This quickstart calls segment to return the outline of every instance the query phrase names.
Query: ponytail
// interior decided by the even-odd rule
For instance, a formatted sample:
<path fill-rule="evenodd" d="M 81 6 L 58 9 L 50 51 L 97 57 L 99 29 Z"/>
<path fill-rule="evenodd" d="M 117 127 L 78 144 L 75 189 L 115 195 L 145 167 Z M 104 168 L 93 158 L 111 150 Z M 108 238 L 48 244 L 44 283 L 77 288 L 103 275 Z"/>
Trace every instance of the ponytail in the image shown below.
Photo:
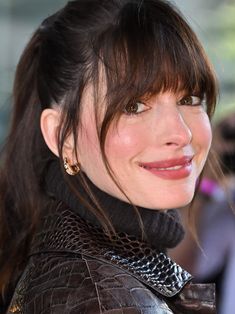
<path fill-rule="evenodd" d="M 37 92 L 37 73 L 39 64 L 41 40 L 40 33 L 38 29 L 35 33 L 24 51 L 17 68 L 13 92 L 13 115 L 11 123 L 10 133 L 1 155 L 0 184 L 0 289 L 2 297 L 2 303 L 7 303 L 11 282 L 17 279 L 17 273 L 22 267 L 35 227 L 36 218 L 40 204 L 39 197 L 34 196 L 40 194 L 36 170 L 34 165 L 42 145 L 42 137 L 40 133 L 39 122 L 41 111 L 39 99 Z M 14 271 L 14 279 L 12 276 Z"/>

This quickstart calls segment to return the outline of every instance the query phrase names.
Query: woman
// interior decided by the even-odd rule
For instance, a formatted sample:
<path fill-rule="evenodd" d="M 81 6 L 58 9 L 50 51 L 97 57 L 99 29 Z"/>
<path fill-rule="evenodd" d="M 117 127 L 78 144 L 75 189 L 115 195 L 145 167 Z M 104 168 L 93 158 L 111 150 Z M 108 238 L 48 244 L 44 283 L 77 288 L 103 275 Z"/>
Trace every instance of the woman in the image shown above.
<path fill-rule="evenodd" d="M 1 173 L 1 272 L 2 308 L 8 313 L 214 313 L 213 288 L 209 286 L 191 285 L 191 275 L 165 256 L 167 248 L 176 246 L 183 236 L 183 231 L 174 208 L 189 204 L 193 197 L 196 183 L 205 163 L 211 142 L 210 118 L 214 110 L 217 92 L 215 77 L 211 66 L 197 38 L 176 8 L 161 0 L 77 0 L 68 3 L 63 9 L 45 20 L 35 33 L 25 49 L 17 69 L 14 90 L 14 111 L 11 130 L 5 149 Z"/>

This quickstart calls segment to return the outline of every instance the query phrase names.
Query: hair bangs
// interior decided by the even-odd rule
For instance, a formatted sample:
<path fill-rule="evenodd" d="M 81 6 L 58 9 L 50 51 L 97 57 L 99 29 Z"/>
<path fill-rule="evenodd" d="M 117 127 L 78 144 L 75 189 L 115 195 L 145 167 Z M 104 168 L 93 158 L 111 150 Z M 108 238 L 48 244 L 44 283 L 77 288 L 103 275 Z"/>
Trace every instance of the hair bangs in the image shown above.
<path fill-rule="evenodd" d="M 195 94 L 205 98 L 208 106 L 208 114 L 212 113 L 216 101 L 217 93 L 215 76 L 211 66 L 196 36 L 188 26 L 184 19 L 173 13 L 166 19 L 166 15 L 161 11 L 165 8 L 159 8 L 150 1 L 146 1 L 141 5 L 135 2 L 125 5 L 120 12 L 116 22 L 100 39 L 99 46 L 100 44 L 99 54 L 103 64 L 105 72 L 107 85 L 107 99 L 111 109 L 107 108 L 109 118 L 115 114 L 120 113 L 123 108 L 129 102 L 143 97 L 152 95 L 170 90 L 175 93 L 182 91 L 191 94 Z"/>

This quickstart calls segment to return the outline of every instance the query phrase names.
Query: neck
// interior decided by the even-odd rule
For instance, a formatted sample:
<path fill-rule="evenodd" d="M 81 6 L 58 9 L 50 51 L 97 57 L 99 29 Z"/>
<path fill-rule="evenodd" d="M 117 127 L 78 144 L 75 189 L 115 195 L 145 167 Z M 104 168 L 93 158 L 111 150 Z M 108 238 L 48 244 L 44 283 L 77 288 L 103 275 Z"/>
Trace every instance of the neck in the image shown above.
<path fill-rule="evenodd" d="M 179 220 L 179 216 L 176 210 L 162 211 L 139 207 L 134 207 L 133 205 L 120 200 L 102 191 L 98 188 L 85 176 L 85 179 L 90 189 L 94 195 L 100 206 L 112 224 L 116 232 L 123 232 L 141 239 L 143 234 L 146 242 L 153 247 L 162 251 L 175 246 L 183 239 L 184 232 Z M 75 212 L 79 214 L 82 218 L 96 226 L 101 226 L 100 222 L 97 218 L 88 208 L 84 203 L 80 201 L 76 195 L 70 189 L 68 185 L 65 181 L 58 161 L 53 161 L 49 166 L 46 178 L 46 189 L 50 196 L 65 203 Z M 86 191 L 81 183 L 81 175 L 77 175 L 75 180 L 76 182 L 76 192 L 88 201 L 89 205 L 94 207 L 94 202 L 92 202 Z M 136 211 L 137 210 L 143 224 L 143 231 Z"/>

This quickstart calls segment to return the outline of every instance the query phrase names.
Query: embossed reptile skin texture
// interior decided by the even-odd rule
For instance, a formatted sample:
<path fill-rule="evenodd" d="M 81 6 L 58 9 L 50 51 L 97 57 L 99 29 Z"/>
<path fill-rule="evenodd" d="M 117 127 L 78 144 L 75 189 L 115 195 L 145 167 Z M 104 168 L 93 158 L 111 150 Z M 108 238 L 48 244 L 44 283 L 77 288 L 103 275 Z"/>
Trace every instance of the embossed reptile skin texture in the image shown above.
<path fill-rule="evenodd" d="M 71 314 L 79 313 L 108 314 L 140 314 L 185 314 L 189 313 L 214 314 L 215 310 L 213 296 L 213 289 L 208 286 L 193 285 L 189 283 L 191 276 L 178 265 L 172 261 L 164 254 L 156 251 L 134 238 L 125 234 L 119 234 L 111 241 L 103 231 L 88 224 L 76 214 L 61 203 L 56 209 L 48 213 L 44 219 L 43 226 L 35 238 L 28 264 L 18 284 L 10 306 L 7 313 L 28 314 L 66 313 Z"/>

